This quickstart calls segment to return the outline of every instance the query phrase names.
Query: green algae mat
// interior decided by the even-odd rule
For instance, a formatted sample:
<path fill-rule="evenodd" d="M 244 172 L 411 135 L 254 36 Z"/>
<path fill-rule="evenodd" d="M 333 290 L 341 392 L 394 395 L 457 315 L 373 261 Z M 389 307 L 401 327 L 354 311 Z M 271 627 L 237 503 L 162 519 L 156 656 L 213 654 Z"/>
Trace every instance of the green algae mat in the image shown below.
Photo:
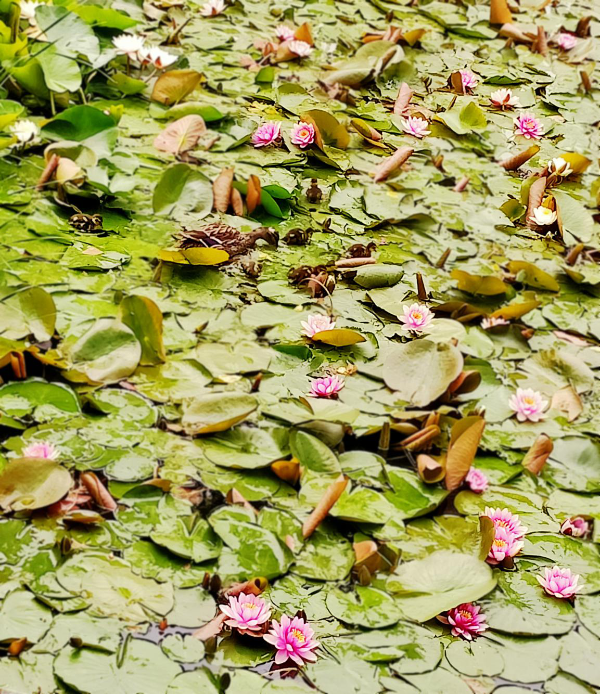
<path fill-rule="evenodd" d="M 600 691 L 600 213 L 600 76 L 600 8 L 596 0 L 272 0 L 55 0 L 51 2 L 0 0 L 0 690 L 14 694 L 419 694 L 587 694 Z"/>

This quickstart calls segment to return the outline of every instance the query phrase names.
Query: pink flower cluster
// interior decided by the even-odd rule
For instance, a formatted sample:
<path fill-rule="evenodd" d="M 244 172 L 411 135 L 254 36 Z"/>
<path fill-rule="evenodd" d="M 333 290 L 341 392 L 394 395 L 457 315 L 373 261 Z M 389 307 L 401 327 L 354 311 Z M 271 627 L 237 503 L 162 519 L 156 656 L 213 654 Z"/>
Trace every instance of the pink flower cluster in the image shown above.
<path fill-rule="evenodd" d="M 403 323 L 402 329 L 417 332 L 424 332 L 429 326 L 434 319 L 434 315 L 426 305 L 414 303 L 413 305 L 403 307 L 404 316 L 400 316 L 399 320 Z"/>
<path fill-rule="evenodd" d="M 474 89 L 478 85 L 478 80 L 475 74 L 471 71 L 467 69 L 459 70 L 461 77 L 462 85 L 465 91 Z"/>
<path fill-rule="evenodd" d="M 559 34 L 556 40 L 558 45 L 562 50 L 567 51 L 571 50 L 577 45 L 578 41 L 577 37 L 575 35 L 568 33 L 564 32 Z"/>
<path fill-rule="evenodd" d="M 310 123 L 301 122 L 294 125 L 291 132 L 291 142 L 303 149 L 304 149 L 315 142 L 315 127 Z"/>
<path fill-rule="evenodd" d="M 531 421 L 535 423 L 545 418 L 544 410 L 547 408 L 548 403 L 539 392 L 532 389 L 524 389 L 518 388 L 515 394 L 512 395 L 509 400 L 509 407 L 515 412 L 519 422 Z"/>
<path fill-rule="evenodd" d="M 495 535 L 487 559 L 488 563 L 495 565 L 499 564 L 506 559 L 514 557 L 520 552 L 524 545 L 523 538 L 527 530 L 521 523 L 518 515 L 513 514 L 506 508 L 503 509 L 486 507 L 485 511 L 483 515 L 488 517 L 492 520 L 495 530 Z"/>
<path fill-rule="evenodd" d="M 344 380 L 335 375 L 315 379 L 311 385 L 311 389 L 309 393 L 309 397 L 327 398 L 331 398 L 336 396 L 341 391 L 344 386 Z"/>
<path fill-rule="evenodd" d="M 286 615 L 282 615 L 281 622 L 272 619 L 270 631 L 263 636 L 264 640 L 276 648 L 275 663 L 279 665 L 291 660 L 300 667 L 306 662 L 313 662 L 317 660 L 317 655 L 313 652 L 319 645 L 318 641 L 314 639 L 314 630 L 300 617 L 295 616 L 291 619 Z M 262 631 L 267 627 L 263 626 L 271 619 L 271 609 L 264 599 L 254 595 L 242 593 L 238 596 L 230 596 L 228 605 L 221 605 L 220 609 L 227 617 L 225 624 L 237 630 L 242 634 Z"/>
<path fill-rule="evenodd" d="M 544 576 L 537 576 L 537 579 L 548 595 L 561 599 L 573 599 L 577 593 L 583 588 L 579 583 L 580 576 L 572 573 L 570 569 L 556 566 L 550 568 L 545 568 Z"/>
<path fill-rule="evenodd" d="M 431 133 L 428 129 L 429 124 L 427 120 L 419 117 L 414 117 L 408 116 L 407 118 L 402 120 L 401 123 L 403 129 L 405 133 L 418 138 L 422 138 Z"/>
<path fill-rule="evenodd" d="M 450 610 L 444 615 L 438 616 L 438 620 L 444 623 L 452 626 L 451 634 L 456 637 L 461 637 L 469 641 L 481 634 L 488 628 L 485 615 L 481 613 L 481 607 L 471 603 L 464 603 Z"/>

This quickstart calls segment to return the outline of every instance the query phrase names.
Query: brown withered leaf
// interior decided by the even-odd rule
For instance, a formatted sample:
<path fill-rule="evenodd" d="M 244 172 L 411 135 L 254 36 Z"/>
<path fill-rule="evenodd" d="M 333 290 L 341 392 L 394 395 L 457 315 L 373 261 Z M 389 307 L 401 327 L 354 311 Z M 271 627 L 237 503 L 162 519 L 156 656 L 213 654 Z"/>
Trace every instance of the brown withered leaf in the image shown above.
<path fill-rule="evenodd" d="M 249 214 L 252 214 L 260 203 L 261 199 L 261 185 L 260 180 L 257 175 L 252 174 L 248 180 L 246 202 L 247 209 Z"/>
<path fill-rule="evenodd" d="M 243 216 L 244 212 L 244 208 L 243 199 L 241 193 L 236 188 L 232 188 L 231 191 L 230 204 L 233 211 L 236 216 Z"/>
<path fill-rule="evenodd" d="M 514 155 L 506 158 L 501 161 L 500 164 L 505 170 L 510 171 L 516 170 L 539 152 L 541 148 L 537 145 L 533 145 L 524 150 Z"/>
<path fill-rule="evenodd" d="M 296 40 L 303 41 L 307 43 L 312 46 L 314 45 L 310 24 L 306 22 L 296 29 L 294 36 Z"/>
<path fill-rule="evenodd" d="M 535 228 L 537 225 L 531 219 L 534 210 L 541 205 L 546 187 L 547 180 L 546 177 L 541 177 L 536 179 L 529 189 L 529 194 L 527 212 L 527 225 L 531 228 Z"/>
<path fill-rule="evenodd" d="M 161 74 L 156 81 L 154 85 L 151 97 L 154 100 L 166 105 L 171 105 L 177 103 L 182 100 L 199 86 L 203 76 L 195 70 L 171 70 Z"/>
<path fill-rule="evenodd" d="M 227 503 L 231 505 L 237 505 L 242 506 L 246 509 L 252 512 L 253 514 L 258 515 L 258 511 L 253 507 L 239 491 L 233 488 L 228 491 L 226 497 Z"/>
<path fill-rule="evenodd" d="M 414 152 L 414 149 L 408 146 L 404 146 L 397 149 L 395 153 L 378 164 L 374 173 L 374 181 L 377 182 L 384 181 L 404 164 Z"/>
<path fill-rule="evenodd" d="M 463 482 L 474 460 L 485 425 L 483 417 L 475 415 L 466 417 L 456 422 L 452 427 L 446 462 L 446 469 L 445 484 L 447 489 L 451 491 L 457 489 Z"/>
<path fill-rule="evenodd" d="M 305 539 L 311 536 L 316 529 L 326 517 L 331 509 L 338 500 L 348 485 L 349 479 L 341 474 L 327 489 L 315 508 L 310 515 L 305 521 L 302 527 L 302 534 Z"/>
<path fill-rule="evenodd" d="M 234 167 L 228 167 L 222 169 L 222 170 L 213 183 L 213 205 L 216 211 L 225 213 L 229 206 L 229 202 L 231 198 L 231 194 L 234 172 Z"/>
<path fill-rule="evenodd" d="M 273 463 L 272 462 L 271 469 L 275 475 L 289 484 L 294 485 L 298 483 L 300 476 L 300 465 L 298 460 L 293 458 L 290 460 L 280 460 Z"/>
<path fill-rule="evenodd" d="M 84 472 L 80 478 L 81 483 L 85 486 L 95 503 L 102 508 L 111 511 L 115 511 L 118 506 L 116 502 L 108 491 L 108 490 L 94 472 Z"/>
<path fill-rule="evenodd" d="M 533 474 L 538 475 L 543 468 L 553 450 L 553 442 L 546 434 L 540 434 L 527 452 L 522 461 L 522 466 Z"/>
<path fill-rule="evenodd" d="M 410 103 L 413 95 L 413 92 L 407 83 L 403 82 L 400 86 L 398 94 L 394 105 L 393 112 L 395 115 L 402 116 L 406 115 Z"/>
<path fill-rule="evenodd" d="M 169 124 L 155 139 L 153 144 L 156 149 L 177 155 L 188 151 L 194 148 L 200 137 L 207 131 L 204 119 L 198 115 L 187 115 Z"/>
<path fill-rule="evenodd" d="M 555 392 L 551 401 L 551 408 L 566 413 L 568 421 L 571 422 L 575 421 L 583 411 L 583 405 L 580 397 L 572 386 L 569 385 Z"/>

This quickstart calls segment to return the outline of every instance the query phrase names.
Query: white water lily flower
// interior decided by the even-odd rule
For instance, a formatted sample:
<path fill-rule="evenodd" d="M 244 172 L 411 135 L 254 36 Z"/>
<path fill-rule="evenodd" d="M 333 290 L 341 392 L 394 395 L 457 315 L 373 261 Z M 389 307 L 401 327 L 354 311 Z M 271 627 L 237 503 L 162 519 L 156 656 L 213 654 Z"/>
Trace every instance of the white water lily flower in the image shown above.
<path fill-rule="evenodd" d="M 554 211 L 542 205 L 535 208 L 532 215 L 529 219 L 536 224 L 541 226 L 553 224 L 557 219 L 557 213 Z"/>
<path fill-rule="evenodd" d="M 567 161 L 561 157 L 556 157 L 558 158 L 554 158 L 549 162 L 548 167 L 549 172 L 558 176 L 565 177 L 569 176 L 573 171 Z"/>
<path fill-rule="evenodd" d="M 32 143 L 38 140 L 39 128 L 33 121 L 25 119 L 17 122 L 10 126 L 10 131 L 18 140 L 18 145 L 22 145 Z"/>
<path fill-rule="evenodd" d="M 224 0 L 210 0 L 206 3 L 205 3 L 200 12 L 204 16 L 209 17 L 216 16 L 222 13 L 226 8 Z"/>
<path fill-rule="evenodd" d="M 35 12 L 36 8 L 44 4 L 43 2 L 39 2 L 35 0 L 22 0 L 20 4 L 20 10 L 21 18 L 27 19 L 31 23 L 35 23 Z"/>
<path fill-rule="evenodd" d="M 510 89 L 502 88 L 491 93 L 490 98 L 492 105 L 502 108 L 509 108 L 520 107 L 520 102 L 519 97 L 514 95 Z"/>
<path fill-rule="evenodd" d="M 122 35 L 115 37 L 112 41 L 115 48 L 119 54 L 126 55 L 131 59 L 137 59 L 138 53 L 144 49 L 144 38 L 140 36 L 129 34 L 122 34 Z"/>
<path fill-rule="evenodd" d="M 177 61 L 178 57 L 163 50 L 158 47 L 154 46 L 147 48 L 142 48 L 138 53 L 138 58 L 142 65 L 152 64 L 155 69 L 165 69 Z"/>
<path fill-rule="evenodd" d="M 289 50 L 297 56 L 301 58 L 308 57 L 311 53 L 313 49 L 310 44 L 304 41 L 297 40 L 293 40 L 288 43 Z"/>

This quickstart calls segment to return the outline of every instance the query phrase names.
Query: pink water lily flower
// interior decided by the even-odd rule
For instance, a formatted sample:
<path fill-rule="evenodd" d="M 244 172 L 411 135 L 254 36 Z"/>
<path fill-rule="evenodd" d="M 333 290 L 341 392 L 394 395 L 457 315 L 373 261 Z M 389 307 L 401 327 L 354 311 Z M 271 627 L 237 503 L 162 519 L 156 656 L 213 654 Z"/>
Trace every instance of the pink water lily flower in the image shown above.
<path fill-rule="evenodd" d="M 495 527 L 495 536 L 490 549 L 487 559 L 488 563 L 495 565 L 504 561 L 505 559 L 514 557 L 520 552 L 524 545 L 524 542 L 509 531 L 502 527 Z"/>
<path fill-rule="evenodd" d="M 253 145 L 257 148 L 275 144 L 281 139 L 281 122 L 270 121 L 259 125 L 255 132 L 253 134 L 251 140 Z"/>
<path fill-rule="evenodd" d="M 506 508 L 496 508 L 486 507 L 484 512 L 482 515 L 489 517 L 496 528 L 503 528 L 519 539 L 523 537 L 527 531 L 526 527 L 522 525 L 518 515 L 511 512 Z"/>
<path fill-rule="evenodd" d="M 22 457 L 43 458 L 53 460 L 57 460 L 60 455 L 59 449 L 53 444 L 49 442 L 41 441 L 32 443 L 23 449 L 22 453 Z"/>
<path fill-rule="evenodd" d="M 517 388 L 516 394 L 512 395 L 509 400 L 509 406 L 516 414 L 518 421 L 523 422 L 527 421 L 538 422 L 545 418 L 544 410 L 547 408 L 548 403 L 539 392 L 532 389 L 527 389 Z"/>
<path fill-rule="evenodd" d="M 221 605 L 220 609 L 228 618 L 225 622 L 228 626 L 243 631 L 259 631 L 262 625 L 270 619 L 271 611 L 265 600 L 257 596 L 250 594 L 241 593 L 239 596 L 230 596 L 228 605 Z"/>
<path fill-rule="evenodd" d="M 404 131 L 404 132 L 418 138 L 422 138 L 431 133 L 428 129 L 429 122 L 423 118 L 410 116 L 400 122 Z"/>
<path fill-rule="evenodd" d="M 589 522 L 580 516 L 566 519 L 562 524 L 560 530 L 562 534 L 574 537 L 584 537 L 590 532 L 590 526 Z"/>
<path fill-rule="evenodd" d="M 471 467 L 466 475 L 465 481 L 473 492 L 478 493 L 484 492 L 489 487 L 489 482 L 485 474 L 480 470 L 472 466 Z"/>
<path fill-rule="evenodd" d="M 452 625 L 451 634 L 456 637 L 461 637 L 469 641 L 485 631 L 489 627 L 486 623 L 486 616 L 481 613 L 481 607 L 471 603 L 464 603 L 450 610 L 444 615 L 440 615 L 436 618 L 441 622 Z"/>
<path fill-rule="evenodd" d="M 277 27 L 275 32 L 276 36 L 281 42 L 294 40 L 295 34 L 294 29 L 284 24 Z"/>
<path fill-rule="evenodd" d="M 461 77 L 463 87 L 465 91 L 468 90 L 473 89 L 478 85 L 478 80 L 475 74 L 471 71 L 467 69 L 459 70 Z"/>
<path fill-rule="evenodd" d="M 522 136 L 527 139 L 540 139 L 544 133 L 543 127 L 540 121 L 531 113 L 525 113 L 514 119 L 514 123 L 516 134 Z"/>
<path fill-rule="evenodd" d="M 294 125 L 291 132 L 291 142 L 303 149 L 314 143 L 315 139 L 315 131 L 314 126 L 310 123 L 301 122 Z"/>
<path fill-rule="evenodd" d="M 563 32 L 559 34 L 556 40 L 559 47 L 563 50 L 568 51 L 573 49 L 577 45 L 578 41 L 577 37 L 572 34 Z"/>
<path fill-rule="evenodd" d="M 434 315 L 426 305 L 415 303 L 411 305 L 403 307 L 404 316 L 400 316 L 399 320 L 404 324 L 402 328 L 409 331 L 422 332 L 426 330 L 434 319 Z"/>
<path fill-rule="evenodd" d="M 298 57 L 302 58 L 307 57 L 312 53 L 312 46 L 308 43 L 304 41 L 298 40 L 291 40 L 288 44 L 288 49 Z"/>
<path fill-rule="evenodd" d="M 519 97 L 515 96 L 510 89 L 502 88 L 495 91 L 490 94 L 490 100 L 493 106 L 500 108 L 511 108 L 520 107 L 520 102 Z"/>
<path fill-rule="evenodd" d="M 275 663 L 281 665 L 290 659 L 301 667 L 306 662 L 315 662 L 318 656 L 312 651 L 320 645 L 313 637 L 315 633 L 302 618 L 298 617 L 291 619 L 286 615 L 282 615 L 280 624 L 276 620 L 272 620 L 272 627 L 268 634 L 263 637 L 267 642 L 276 648 Z"/>
<path fill-rule="evenodd" d="M 320 332 L 334 329 L 336 325 L 336 321 L 331 319 L 330 317 L 324 314 L 315 314 L 308 316 L 307 321 L 300 321 L 303 328 L 302 334 L 310 338 L 311 338 L 316 334 Z"/>
<path fill-rule="evenodd" d="M 482 319 L 481 324 L 481 328 L 485 330 L 489 330 L 491 328 L 509 325 L 509 321 L 503 318 L 490 316 L 491 317 L 486 317 Z"/>
<path fill-rule="evenodd" d="M 543 577 L 538 575 L 537 579 L 544 589 L 548 594 L 560 599 L 571 599 L 582 589 L 582 585 L 578 584 L 580 576 L 572 573 L 570 569 L 554 566 L 553 568 L 545 568 Z"/>
<path fill-rule="evenodd" d="M 316 379 L 312 382 L 309 396 L 311 397 L 330 398 L 337 395 L 341 391 L 344 386 L 344 380 L 335 375 Z"/>

